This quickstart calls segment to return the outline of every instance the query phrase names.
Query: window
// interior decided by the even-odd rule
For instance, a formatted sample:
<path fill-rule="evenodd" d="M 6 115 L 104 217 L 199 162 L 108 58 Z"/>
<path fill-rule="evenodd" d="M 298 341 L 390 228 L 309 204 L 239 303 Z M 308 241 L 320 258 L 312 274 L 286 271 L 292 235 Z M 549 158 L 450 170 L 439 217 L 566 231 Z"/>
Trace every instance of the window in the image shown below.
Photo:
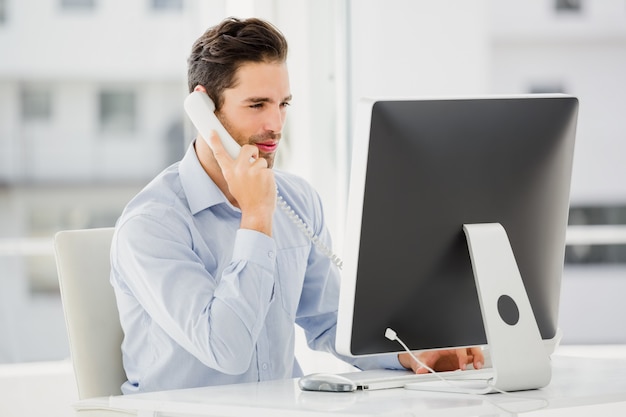
<path fill-rule="evenodd" d="M 152 0 L 151 2 L 153 10 L 176 10 L 178 11 L 183 9 L 183 0 Z"/>
<path fill-rule="evenodd" d="M 567 264 L 626 264 L 626 244 L 616 243 L 607 243 L 605 244 L 584 244 L 567 246 L 565 260 Z M 611 206 L 575 206 L 570 209 L 569 220 L 569 225 L 576 226 L 615 226 L 622 227 L 626 226 L 626 206 L 619 205 Z"/>
<path fill-rule="evenodd" d="M 23 88 L 21 92 L 21 110 L 22 120 L 26 122 L 41 121 L 47 121 L 51 118 L 52 112 L 52 100 L 50 91 L 44 89 L 34 88 Z"/>
<path fill-rule="evenodd" d="M 136 127 L 136 100 L 135 93 L 131 91 L 101 91 L 99 99 L 99 118 L 101 131 L 108 133 L 133 133 Z"/>
<path fill-rule="evenodd" d="M 63 10 L 83 10 L 87 11 L 89 10 L 93 10 L 95 6 L 95 0 L 60 0 L 60 5 Z"/>
<path fill-rule="evenodd" d="M 6 23 L 7 19 L 7 1 L 5 0 L 0 0 L 0 25 Z"/>
<path fill-rule="evenodd" d="M 558 12 L 575 12 L 577 13 L 581 11 L 582 7 L 582 0 L 555 0 L 555 10 Z"/>

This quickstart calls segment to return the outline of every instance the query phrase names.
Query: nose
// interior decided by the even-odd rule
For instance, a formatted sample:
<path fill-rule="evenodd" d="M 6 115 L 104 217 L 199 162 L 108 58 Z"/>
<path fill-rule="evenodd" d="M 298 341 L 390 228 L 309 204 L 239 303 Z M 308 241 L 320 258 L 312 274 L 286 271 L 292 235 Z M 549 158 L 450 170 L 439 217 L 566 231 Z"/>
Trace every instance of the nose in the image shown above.
<path fill-rule="evenodd" d="M 272 132 L 276 133 L 280 133 L 284 124 L 285 120 L 286 113 L 282 106 L 272 106 L 266 115 L 267 117 L 265 123 L 265 129 Z"/>

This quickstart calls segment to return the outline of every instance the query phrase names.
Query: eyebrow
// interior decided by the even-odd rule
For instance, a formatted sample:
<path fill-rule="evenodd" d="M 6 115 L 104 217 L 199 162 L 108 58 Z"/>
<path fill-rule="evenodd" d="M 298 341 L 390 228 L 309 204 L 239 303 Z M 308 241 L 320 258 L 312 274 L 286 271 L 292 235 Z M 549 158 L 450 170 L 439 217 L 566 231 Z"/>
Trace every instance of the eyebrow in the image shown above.
<path fill-rule="evenodd" d="M 273 101 L 269 98 L 265 97 L 251 97 L 247 99 L 246 98 L 245 102 L 254 103 L 264 103 L 271 102 Z M 288 102 L 292 100 L 292 96 L 290 93 L 290 95 L 282 99 L 281 102 Z"/>

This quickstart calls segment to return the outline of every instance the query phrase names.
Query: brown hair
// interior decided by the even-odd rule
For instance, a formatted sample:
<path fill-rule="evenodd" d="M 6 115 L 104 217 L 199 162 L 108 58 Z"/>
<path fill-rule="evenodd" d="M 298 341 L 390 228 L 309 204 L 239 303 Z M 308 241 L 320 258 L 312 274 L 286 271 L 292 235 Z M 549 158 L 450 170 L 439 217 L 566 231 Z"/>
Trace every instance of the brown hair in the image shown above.
<path fill-rule="evenodd" d="M 234 86 L 236 71 L 243 64 L 247 62 L 285 62 L 287 55 L 287 42 L 283 34 L 271 24 L 257 18 L 241 19 L 231 17 L 224 20 L 219 24 L 208 29 L 194 44 L 188 60 L 188 81 L 189 93 L 199 84 L 205 87 L 208 94 L 215 103 L 218 110 L 221 106 L 223 101 L 222 93 L 226 89 Z"/>

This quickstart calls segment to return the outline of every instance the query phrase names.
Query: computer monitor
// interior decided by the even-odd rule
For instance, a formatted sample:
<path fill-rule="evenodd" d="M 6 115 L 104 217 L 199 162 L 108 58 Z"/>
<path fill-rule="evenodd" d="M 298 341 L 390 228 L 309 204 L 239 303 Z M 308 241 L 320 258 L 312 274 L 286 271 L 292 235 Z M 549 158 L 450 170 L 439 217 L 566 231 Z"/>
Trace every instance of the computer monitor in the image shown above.
<path fill-rule="evenodd" d="M 575 97 L 556 94 L 422 99 L 363 99 L 358 103 L 354 136 L 336 347 L 340 353 L 353 356 L 369 355 L 402 351 L 400 345 L 385 338 L 385 330 L 392 327 L 411 350 L 486 345 L 487 340 L 463 224 L 499 223 L 506 231 L 542 340 L 553 338 L 557 330 L 559 302 L 564 256 L 578 101 Z"/>

